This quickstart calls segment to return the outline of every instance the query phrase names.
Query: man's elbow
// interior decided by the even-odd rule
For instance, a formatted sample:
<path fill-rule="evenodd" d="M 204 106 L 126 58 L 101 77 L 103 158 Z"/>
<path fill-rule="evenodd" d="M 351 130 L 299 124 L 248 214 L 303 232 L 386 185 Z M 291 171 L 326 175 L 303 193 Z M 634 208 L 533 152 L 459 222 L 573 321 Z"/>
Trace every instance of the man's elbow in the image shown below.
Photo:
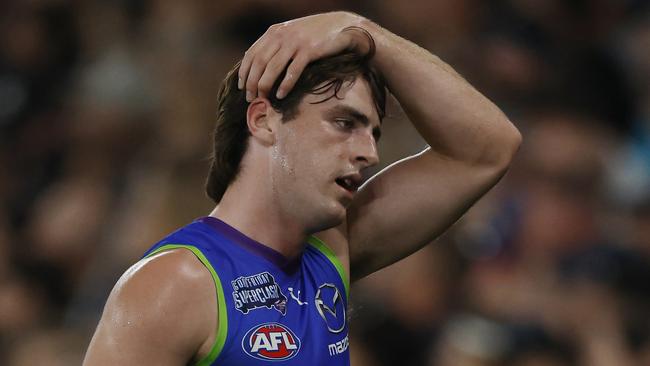
<path fill-rule="evenodd" d="M 483 163 L 489 166 L 500 174 L 504 173 L 508 169 L 521 145 L 523 137 L 518 129 L 510 122 L 506 120 L 504 125 L 500 127 L 498 132 L 494 136 L 493 141 L 489 142 L 490 152 L 483 155 Z"/>
<path fill-rule="evenodd" d="M 508 126 L 506 136 L 507 134 L 505 147 L 507 158 L 507 164 L 510 165 L 510 164 L 521 145 L 523 138 L 521 132 L 510 122 L 508 122 Z"/>

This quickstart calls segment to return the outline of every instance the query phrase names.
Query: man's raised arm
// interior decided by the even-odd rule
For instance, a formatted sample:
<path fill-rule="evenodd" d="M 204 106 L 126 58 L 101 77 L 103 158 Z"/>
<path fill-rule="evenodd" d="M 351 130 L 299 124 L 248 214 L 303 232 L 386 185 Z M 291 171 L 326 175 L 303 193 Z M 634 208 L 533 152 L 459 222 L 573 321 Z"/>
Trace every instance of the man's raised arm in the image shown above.
<path fill-rule="evenodd" d="M 371 61 L 386 79 L 389 90 L 396 98 L 415 127 L 430 147 L 421 153 L 392 165 L 372 178 L 360 191 L 348 213 L 348 236 L 352 279 L 359 278 L 405 257 L 433 240 L 458 219 L 503 176 L 521 142 L 521 135 L 499 108 L 470 85 L 448 65 L 424 49 L 382 28 L 369 20 L 363 19 L 359 25 L 369 32 L 376 44 L 376 54 Z"/>

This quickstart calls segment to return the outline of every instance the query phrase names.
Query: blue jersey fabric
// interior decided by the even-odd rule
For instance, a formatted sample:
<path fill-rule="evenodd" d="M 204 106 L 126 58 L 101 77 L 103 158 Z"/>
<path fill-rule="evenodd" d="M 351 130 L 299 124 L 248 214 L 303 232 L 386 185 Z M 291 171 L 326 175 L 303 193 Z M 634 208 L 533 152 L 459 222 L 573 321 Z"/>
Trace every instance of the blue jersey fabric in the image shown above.
<path fill-rule="evenodd" d="M 348 302 L 348 286 L 347 277 L 331 250 L 315 237 L 310 237 L 301 256 L 294 260 L 288 260 L 278 252 L 248 237 L 222 221 L 212 217 L 204 217 L 176 231 L 157 243 L 145 253 L 145 257 L 167 250 L 182 248 L 190 249 L 211 272 L 216 285 L 219 307 L 219 324 L 217 339 L 209 355 L 197 364 L 226 366 L 245 365 L 349 365 L 347 308 Z"/>

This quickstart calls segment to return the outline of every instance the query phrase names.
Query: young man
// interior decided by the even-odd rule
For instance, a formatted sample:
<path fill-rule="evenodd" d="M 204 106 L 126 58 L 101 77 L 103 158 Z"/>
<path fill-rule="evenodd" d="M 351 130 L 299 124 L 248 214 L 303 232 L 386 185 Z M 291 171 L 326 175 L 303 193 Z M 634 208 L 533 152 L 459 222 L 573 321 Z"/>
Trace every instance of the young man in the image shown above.
<path fill-rule="evenodd" d="M 503 113 L 434 55 L 355 14 L 336 12 L 305 17 L 273 26 L 246 52 L 240 66 L 225 79 L 220 94 L 213 166 L 208 181 L 208 193 L 218 204 L 210 216 L 196 221 L 159 242 L 119 280 L 109 298 L 85 359 L 85 365 L 145 364 L 184 365 L 194 361 L 202 365 L 262 365 L 275 360 L 284 364 L 349 365 L 346 312 L 349 283 L 407 256 L 436 238 L 496 183 L 505 172 L 522 137 Z M 362 170 L 377 163 L 377 142 L 385 100 L 384 84 L 397 99 L 430 148 L 385 169 L 360 187 Z"/>

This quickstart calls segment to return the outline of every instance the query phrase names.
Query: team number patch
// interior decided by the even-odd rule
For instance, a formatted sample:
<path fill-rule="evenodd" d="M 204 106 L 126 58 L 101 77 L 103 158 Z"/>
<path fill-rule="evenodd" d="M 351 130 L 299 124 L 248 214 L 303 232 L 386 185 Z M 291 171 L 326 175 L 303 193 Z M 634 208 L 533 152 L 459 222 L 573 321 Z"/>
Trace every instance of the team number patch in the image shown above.
<path fill-rule="evenodd" d="M 287 297 L 282 292 L 280 287 L 276 282 L 273 276 L 268 272 L 264 272 L 249 276 L 243 276 L 231 281 L 233 288 L 233 297 L 236 309 L 246 314 L 253 309 L 265 307 L 269 309 L 274 308 L 284 316 L 286 312 Z"/>
<path fill-rule="evenodd" d="M 280 361 L 290 359 L 296 356 L 299 352 L 301 343 L 299 339 L 287 326 L 277 323 L 265 323 L 254 327 L 248 331 L 242 340 L 242 347 L 246 354 L 254 358 L 262 360 Z"/>

